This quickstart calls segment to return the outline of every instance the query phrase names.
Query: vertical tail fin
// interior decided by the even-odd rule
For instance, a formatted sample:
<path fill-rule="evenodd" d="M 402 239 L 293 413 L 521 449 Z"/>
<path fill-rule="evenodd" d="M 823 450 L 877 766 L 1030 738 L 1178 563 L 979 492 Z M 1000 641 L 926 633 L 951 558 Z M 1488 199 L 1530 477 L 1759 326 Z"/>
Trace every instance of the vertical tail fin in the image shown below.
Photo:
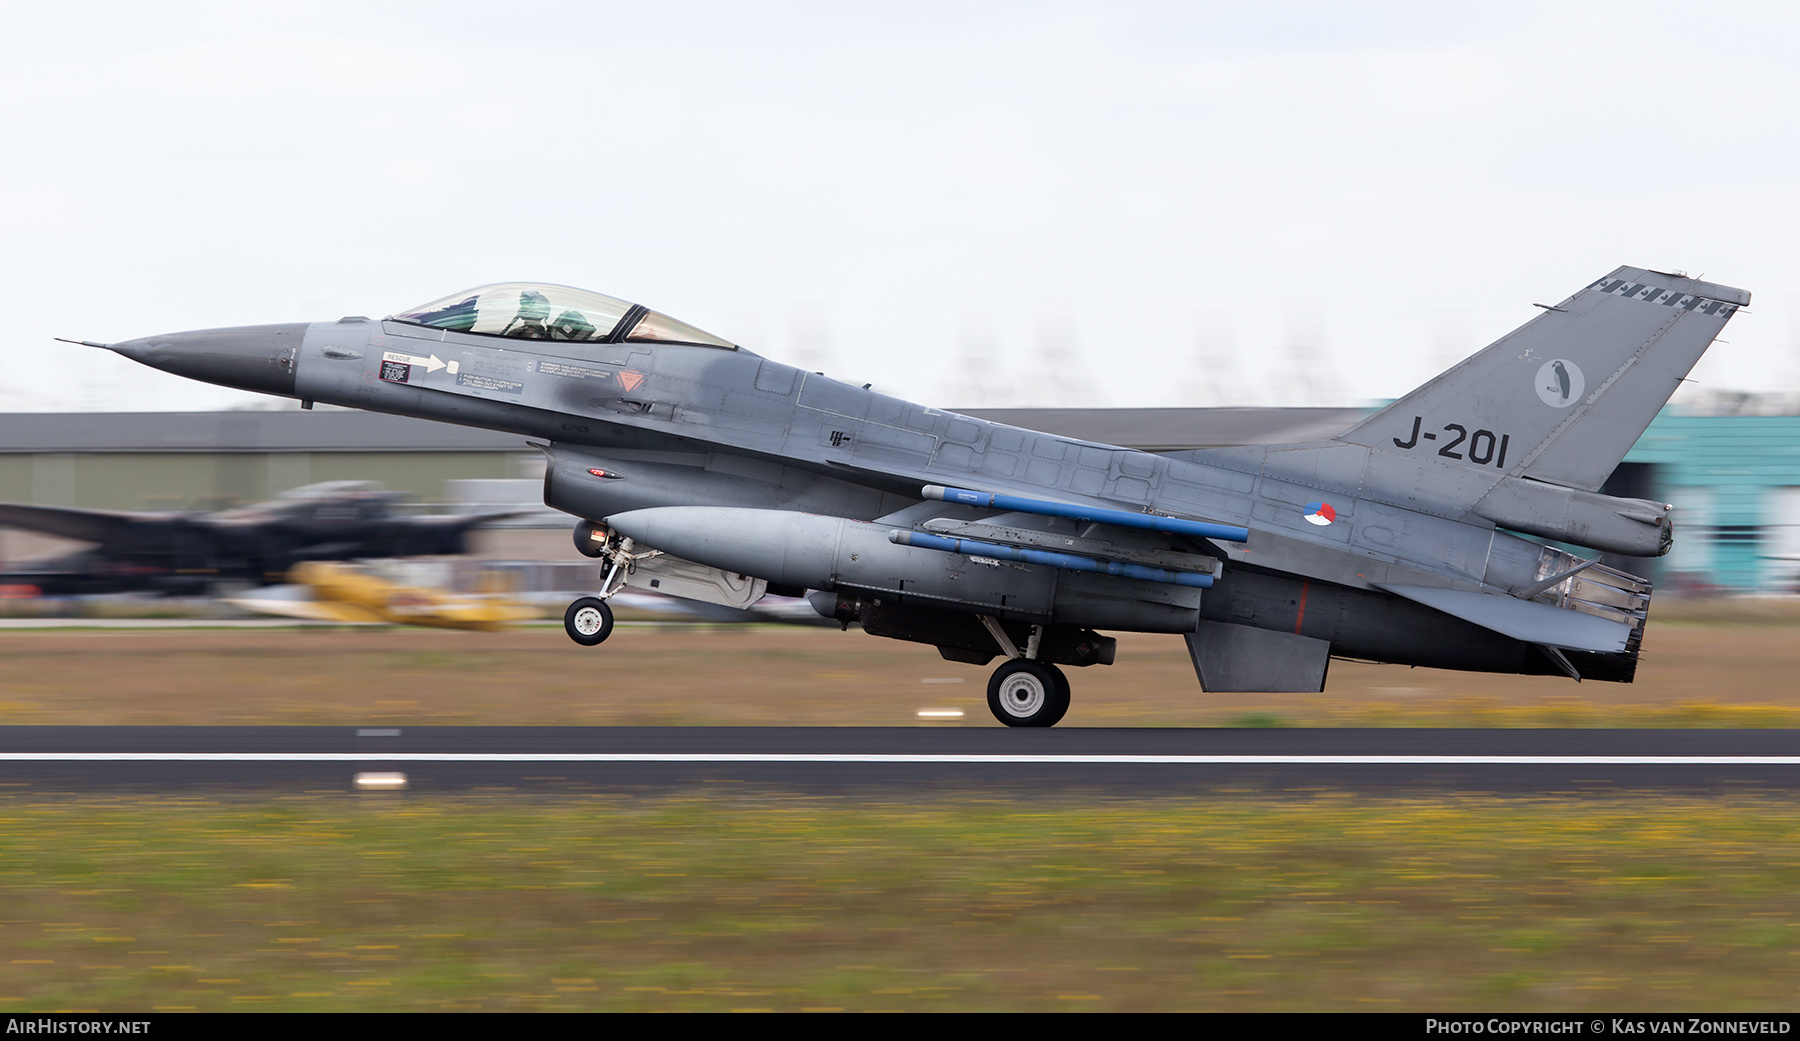
<path fill-rule="evenodd" d="M 1597 491 L 1737 309 L 1750 303 L 1747 291 L 1623 266 L 1340 435 L 1338 440 L 1377 449 L 1422 454 L 1499 474 L 1527 477 L 1570 488 Z"/>

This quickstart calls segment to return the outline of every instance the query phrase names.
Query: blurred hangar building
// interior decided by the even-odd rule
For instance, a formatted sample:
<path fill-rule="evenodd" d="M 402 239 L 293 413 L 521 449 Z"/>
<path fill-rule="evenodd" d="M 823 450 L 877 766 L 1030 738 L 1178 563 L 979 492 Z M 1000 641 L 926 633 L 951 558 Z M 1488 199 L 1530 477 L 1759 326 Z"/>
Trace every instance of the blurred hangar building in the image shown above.
<path fill-rule="evenodd" d="M 480 559 L 584 564 L 569 545 L 570 518 L 542 506 L 543 457 L 520 436 L 373 413 L 323 408 L 311 411 L 0 414 L 0 501 L 120 511 L 224 509 L 273 498 L 290 489 L 323 481 L 368 480 L 411 495 L 423 511 L 511 512 L 471 540 Z M 1665 409 L 1607 483 L 1608 493 L 1662 500 L 1676 504 L 1676 548 L 1666 559 L 1617 561 L 1668 590 L 1696 593 L 1800 593 L 1800 409 L 1785 400 L 1738 394 Z M 979 417 L 1078 439 L 1154 451 L 1329 439 L 1371 411 L 1359 408 L 965 409 Z M 0 561 L 36 556 L 64 544 L 43 536 L 0 529 Z"/>

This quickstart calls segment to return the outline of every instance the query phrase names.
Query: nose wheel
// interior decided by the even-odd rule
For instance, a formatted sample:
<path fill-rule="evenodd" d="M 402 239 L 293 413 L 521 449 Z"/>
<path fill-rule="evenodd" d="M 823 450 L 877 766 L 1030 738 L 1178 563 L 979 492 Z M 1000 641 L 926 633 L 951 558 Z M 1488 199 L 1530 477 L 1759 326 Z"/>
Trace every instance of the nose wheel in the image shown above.
<path fill-rule="evenodd" d="M 988 702 L 993 715 L 1005 725 L 1015 727 L 1051 727 L 1063 718 L 1070 705 L 1070 685 L 1062 671 L 1053 665 L 1025 658 L 1012 658 L 997 668 L 988 684 Z"/>
<path fill-rule="evenodd" d="M 609 605 L 603 600 L 592 597 L 585 597 L 572 602 L 565 612 L 564 622 L 565 630 L 572 640 L 584 646 L 595 646 L 605 641 L 613 629 L 614 617 Z"/>

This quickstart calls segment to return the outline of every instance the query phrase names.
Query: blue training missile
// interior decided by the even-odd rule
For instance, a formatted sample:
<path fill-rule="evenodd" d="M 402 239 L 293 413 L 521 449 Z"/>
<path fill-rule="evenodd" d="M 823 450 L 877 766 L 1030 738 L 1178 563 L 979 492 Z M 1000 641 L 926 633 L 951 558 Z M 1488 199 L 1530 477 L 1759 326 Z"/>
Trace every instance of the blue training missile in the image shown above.
<path fill-rule="evenodd" d="M 974 555 L 1036 564 L 1068 570 L 1090 572 L 1138 580 L 1209 589 L 1213 584 L 1212 575 L 1171 570 L 1135 564 L 1099 560 L 1089 557 L 910 531 L 894 530 L 889 533 L 888 539 L 895 544 L 966 555 Z"/>
<path fill-rule="evenodd" d="M 1110 524 L 1117 526 L 1237 542 L 1248 542 L 1248 528 L 1098 507 L 1082 506 L 997 493 L 928 485 L 922 489 L 922 497 L 964 505 Z"/>

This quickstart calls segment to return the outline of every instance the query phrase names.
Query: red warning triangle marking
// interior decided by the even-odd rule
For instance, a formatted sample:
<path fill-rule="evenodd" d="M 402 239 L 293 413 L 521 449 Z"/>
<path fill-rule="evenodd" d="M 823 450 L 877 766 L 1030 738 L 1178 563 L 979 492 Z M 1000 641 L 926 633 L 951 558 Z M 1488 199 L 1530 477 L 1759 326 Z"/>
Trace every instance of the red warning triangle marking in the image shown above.
<path fill-rule="evenodd" d="M 644 374 L 631 370 L 621 370 L 616 374 L 622 386 L 628 391 L 634 390 L 642 383 L 645 378 Z"/>

